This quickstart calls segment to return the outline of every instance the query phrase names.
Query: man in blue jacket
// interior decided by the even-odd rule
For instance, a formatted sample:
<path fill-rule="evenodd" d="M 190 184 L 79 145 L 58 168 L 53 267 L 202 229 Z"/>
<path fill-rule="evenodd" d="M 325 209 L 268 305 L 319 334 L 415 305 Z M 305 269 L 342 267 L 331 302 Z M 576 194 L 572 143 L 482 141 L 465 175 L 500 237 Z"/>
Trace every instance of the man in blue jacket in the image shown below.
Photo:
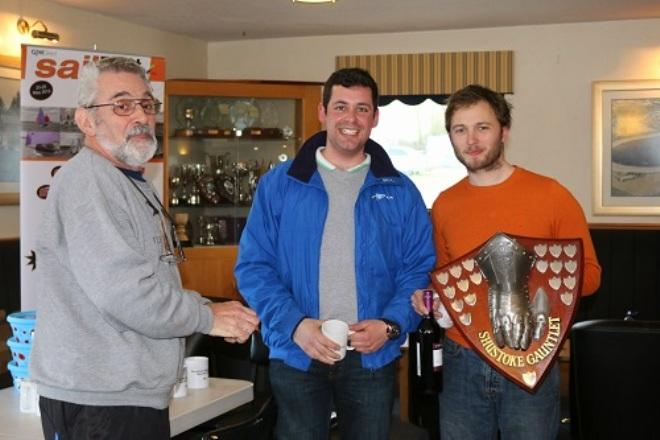
<path fill-rule="evenodd" d="M 364 70 L 352 68 L 335 71 L 325 83 L 319 118 L 326 128 L 306 141 L 294 160 L 277 167 L 262 178 L 241 240 L 235 273 L 239 290 L 261 319 L 263 336 L 271 355 L 270 380 L 279 411 L 276 432 L 278 439 L 327 439 L 331 409 L 336 408 L 341 436 L 345 439 L 388 439 L 394 387 L 395 362 L 406 333 L 416 328 L 419 319 L 410 306 L 409 299 L 414 290 L 428 286 L 428 274 L 435 262 L 429 218 L 421 196 L 411 181 L 395 169 L 383 148 L 368 137 L 378 121 L 378 88 L 372 77 Z M 339 346 L 321 332 L 321 323 L 327 319 L 340 319 L 350 324 L 352 350 L 340 360 Z"/>

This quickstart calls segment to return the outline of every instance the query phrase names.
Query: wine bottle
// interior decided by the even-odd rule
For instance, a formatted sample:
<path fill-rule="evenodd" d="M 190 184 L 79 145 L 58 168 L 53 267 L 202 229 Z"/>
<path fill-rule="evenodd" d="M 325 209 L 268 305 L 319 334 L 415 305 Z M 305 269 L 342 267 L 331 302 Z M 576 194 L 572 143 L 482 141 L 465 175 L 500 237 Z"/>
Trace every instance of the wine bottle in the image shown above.
<path fill-rule="evenodd" d="M 439 393 L 442 389 L 442 347 L 443 331 L 436 321 L 433 312 L 433 290 L 424 290 L 423 295 L 424 302 L 429 312 L 422 320 L 417 329 L 416 353 L 417 367 L 416 375 L 418 391 L 424 394 L 434 394 Z"/>

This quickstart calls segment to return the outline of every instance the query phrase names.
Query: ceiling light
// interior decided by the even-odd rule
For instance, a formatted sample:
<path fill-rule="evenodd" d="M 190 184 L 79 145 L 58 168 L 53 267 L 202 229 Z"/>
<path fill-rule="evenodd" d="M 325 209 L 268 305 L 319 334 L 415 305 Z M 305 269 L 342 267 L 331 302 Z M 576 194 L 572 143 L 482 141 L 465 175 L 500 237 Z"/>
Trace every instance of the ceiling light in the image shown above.
<path fill-rule="evenodd" d="M 295 3 L 306 3 L 313 4 L 330 3 L 334 3 L 337 1 L 335 0 L 292 0 L 294 4 Z"/>
<path fill-rule="evenodd" d="M 31 37 L 36 38 L 46 39 L 52 41 L 58 42 L 60 38 L 59 34 L 53 32 L 49 32 L 47 27 L 45 23 L 41 20 L 37 20 L 30 26 L 24 18 L 20 17 L 17 21 L 17 29 L 20 34 L 27 34 L 32 27 Z M 38 30 L 33 28 L 38 24 L 42 25 L 44 30 Z"/>

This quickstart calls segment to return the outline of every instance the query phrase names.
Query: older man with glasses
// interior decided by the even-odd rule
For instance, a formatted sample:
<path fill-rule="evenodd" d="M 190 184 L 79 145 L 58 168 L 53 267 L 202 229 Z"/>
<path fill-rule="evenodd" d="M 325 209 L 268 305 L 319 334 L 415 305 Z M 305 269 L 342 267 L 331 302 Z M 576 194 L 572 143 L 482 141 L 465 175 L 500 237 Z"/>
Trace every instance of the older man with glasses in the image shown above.
<path fill-rule="evenodd" d="M 151 186 L 142 176 L 143 166 L 156 152 L 155 117 L 162 105 L 154 98 L 143 68 L 131 59 L 116 57 L 84 65 L 80 77 L 79 106 L 75 114 L 76 123 L 85 136 L 85 147 L 60 170 L 54 179 L 37 244 L 38 318 L 29 376 L 38 384 L 43 431 L 46 439 L 164 439 L 170 437 L 168 408 L 173 386 L 182 366 L 185 336 L 198 332 L 224 337 L 231 341 L 244 342 L 259 324 L 256 313 L 237 302 L 215 304 L 182 287 L 176 263 L 184 258 L 172 229 L 172 221 Z"/>

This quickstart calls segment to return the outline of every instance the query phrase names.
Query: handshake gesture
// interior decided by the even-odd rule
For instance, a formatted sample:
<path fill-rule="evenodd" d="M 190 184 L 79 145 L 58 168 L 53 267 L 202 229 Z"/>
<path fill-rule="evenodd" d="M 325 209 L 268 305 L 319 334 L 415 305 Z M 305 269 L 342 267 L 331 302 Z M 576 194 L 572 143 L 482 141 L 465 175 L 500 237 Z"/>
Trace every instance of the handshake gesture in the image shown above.
<path fill-rule="evenodd" d="M 224 337 L 228 342 L 235 343 L 244 343 L 257 328 L 259 320 L 255 312 L 251 309 L 244 306 L 238 301 L 229 301 L 218 303 L 210 303 L 206 306 L 211 307 L 214 317 L 213 327 L 210 333 L 211 336 L 215 336 Z"/>

